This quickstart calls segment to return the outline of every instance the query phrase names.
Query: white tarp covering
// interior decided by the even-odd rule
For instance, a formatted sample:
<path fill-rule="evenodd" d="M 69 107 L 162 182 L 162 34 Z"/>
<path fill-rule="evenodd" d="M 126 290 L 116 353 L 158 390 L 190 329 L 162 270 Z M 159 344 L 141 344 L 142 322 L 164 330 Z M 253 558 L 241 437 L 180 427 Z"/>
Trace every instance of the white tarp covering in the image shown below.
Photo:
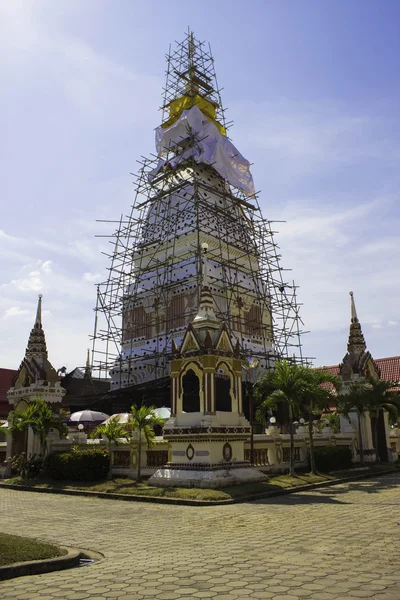
<path fill-rule="evenodd" d="M 198 107 L 194 105 L 191 109 L 183 111 L 181 116 L 173 125 L 166 129 L 159 126 L 156 130 L 156 149 L 160 159 L 158 165 L 149 175 L 152 180 L 167 162 L 163 157 L 172 147 L 196 133 L 194 144 L 167 161 L 173 167 L 192 156 L 197 163 L 203 163 L 211 165 L 227 182 L 249 194 L 255 193 L 253 180 L 250 170 L 250 164 L 227 138 L 219 132 L 216 126 L 205 117 Z"/>

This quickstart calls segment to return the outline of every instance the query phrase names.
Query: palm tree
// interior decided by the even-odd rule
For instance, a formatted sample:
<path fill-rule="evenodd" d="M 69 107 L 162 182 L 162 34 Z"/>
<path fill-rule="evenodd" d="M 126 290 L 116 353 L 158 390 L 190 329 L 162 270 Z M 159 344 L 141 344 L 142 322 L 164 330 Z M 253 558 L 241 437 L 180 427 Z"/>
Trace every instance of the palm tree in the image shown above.
<path fill-rule="evenodd" d="M 373 434 L 376 457 L 376 462 L 379 463 L 380 459 L 378 447 L 378 420 L 381 408 L 388 411 L 391 422 L 396 422 L 399 415 L 400 395 L 397 391 L 392 391 L 398 384 L 392 381 L 377 380 L 369 382 L 369 384 L 366 388 L 366 409 L 375 417 L 373 423 Z"/>
<path fill-rule="evenodd" d="M 91 435 L 94 438 L 98 438 L 101 436 L 106 438 L 107 442 L 109 458 L 109 477 L 112 478 L 112 466 L 113 462 L 112 447 L 113 444 L 117 446 L 119 445 L 122 438 L 128 439 L 128 434 L 127 427 L 119 422 L 118 416 L 112 416 L 107 422 L 97 426 Z"/>
<path fill-rule="evenodd" d="M 132 405 L 131 410 L 131 415 L 129 421 L 132 425 L 134 430 L 138 431 L 138 447 L 137 470 L 137 480 L 140 481 L 141 477 L 141 465 L 142 443 L 142 434 L 144 435 L 147 447 L 153 446 L 155 437 L 154 426 L 158 425 L 163 426 L 165 421 L 155 413 L 156 408 L 153 406 L 145 406 L 145 405 L 138 407 L 136 405 Z"/>
<path fill-rule="evenodd" d="M 363 439 L 361 429 L 361 418 L 366 408 L 366 386 L 364 383 L 357 382 L 350 384 L 346 390 L 346 393 L 342 394 L 338 397 L 338 408 L 345 417 L 349 418 L 349 414 L 352 409 L 356 410 L 358 425 L 358 441 L 360 457 L 360 464 L 363 465 L 365 461 L 364 456 L 364 450 Z"/>
<path fill-rule="evenodd" d="M 257 412 L 257 419 L 263 421 L 268 410 L 277 406 L 282 401 L 288 408 L 289 420 L 290 448 L 289 475 L 294 477 L 294 439 L 293 422 L 294 416 L 300 413 L 301 409 L 301 404 L 305 396 L 305 392 L 308 382 L 308 368 L 283 360 L 276 363 L 274 370 L 264 375 L 255 386 L 255 396 L 261 403 Z"/>
<path fill-rule="evenodd" d="M 313 437 L 313 423 L 314 415 L 321 415 L 324 411 L 328 411 L 332 405 L 336 400 L 337 395 L 336 391 L 340 386 L 339 378 L 326 371 L 307 368 L 304 373 L 307 380 L 307 384 L 304 390 L 304 396 L 302 402 L 302 408 L 308 420 L 310 451 L 310 462 L 311 472 L 315 474 L 316 470 Z"/>
<path fill-rule="evenodd" d="M 14 410 L 9 417 L 9 431 L 22 431 L 27 432 L 30 427 L 34 434 L 39 437 L 42 453 L 46 458 L 48 450 L 46 438 L 52 429 L 56 430 L 62 435 L 68 434 L 68 428 L 64 422 L 65 418 L 65 412 L 61 410 L 57 411 L 53 411 L 49 404 L 41 399 L 33 399 L 25 409 L 17 414 Z"/>

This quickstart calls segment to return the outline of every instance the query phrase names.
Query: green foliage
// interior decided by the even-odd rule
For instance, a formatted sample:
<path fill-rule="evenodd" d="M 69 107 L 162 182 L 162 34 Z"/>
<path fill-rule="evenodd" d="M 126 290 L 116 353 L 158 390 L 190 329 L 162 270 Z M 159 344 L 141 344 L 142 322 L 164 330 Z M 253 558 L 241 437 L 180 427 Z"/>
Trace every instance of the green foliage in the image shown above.
<path fill-rule="evenodd" d="M 265 374 L 255 386 L 254 394 L 259 407 L 257 411 L 257 419 L 261 421 L 266 410 L 276 408 L 281 401 L 289 406 L 289 412 L 292 418 L 300 415 L 300 404 L 303 396 L 305 384 L 305 368 L 301 366 L 284 361 L 276 363 L 274 370 Z"/>
<path fill-rule="evenodd" d="M 40 441 L 44 455 L 47 453 L 47 444 L 46 439 L 51 430 L 56 429 L 62 437 L 67 435 L 68 429 L 64 422 L 65 418 L 65 411 L 54 411 L 43 399 L 35 399 L 29 404 L 25 410 L 19 413 L 12 411 L 9 416 L 9 431 L 27 431 L 30 427 L 34 434 L 38 436 Z"/>
<path fill-rule="evenodd" d="M 91 436 L 93 439 L 102 437 L 107 438 L 108 444 L 113 443 L 116 445 L 120 444 L 120 438 L 128 439 L 128 434 L 127 430 L 126 425 L 120 423 L 118 417 L 119 416 L 115 416 L 110 418 L 107 423 L 97 426 L 95 430 L 92 432 Z"/>
<path fill-rule="evenodd" d="M 339 446 L 335 447 L 323 447 L 314 449 L 314 453 L 316 468 L 319 472 L 327 472 L 340 469 L 349 469 L 352 465 L 352 457 L 351 450 L 347 447 L 342 447 Z"/>
<path fill-rule="evenodd" d="M 290 452 L 290 474 L 294 475 L 294 460 L 293 419 L 303 415 L 311 422 L 313 415 L 318 414 L 329 408 L 336 396 L 335 390 L 339 387 L 338 378 L 325 371 L 312 369 L 283 360 L 276 363 L 274 370 L 266 374 L 257 384 L 255 388 L 255 396 L 259 406 L 256 413 L 256 417 L 259 422 L 265 423 L 268 410 L 275 408 L 281 402 L 287 405 L 289 414 Z M 311 448 L 311 455 L 313 454 L 312 445 L 312 424 L 309 428 Z M 312 471 L 315 472 L 315 465 L 312 459 Z M 332 386 L 326 386 L 328 382 Z"/>
<path fill-rule="evenodd" d="M 305 382 L 301 404 L 301 410 L 305 417 L 312 415 L 321 415 L 322 412 L 329 410 L 333 403 L 336 403 L 337 396 L 337 392 L 340 388 L 340 380 L 334 375 L 321 369 L 314 369 L 306 368 L 303 372 Z"/>
<path fill-rule="evenodd" d="M 156 415 L 154 406 L 149 407 L 145 405 L 138 407 L 135 405 L 131 405 L 131 415 L 129 421 L 134 430 L 138 432 L 138 447 L 137 470 L 137 479 L 140 480 L 141 476 L 141 461 L 142 439 L 142 435 L 143 433 L 148 448 L 153 446 L 155 442 L 155 437 L 154 426 L 157 425 L 164 426 L 164 420 L 160 417 Z"/>
<path fill-rule="evenodd" d="M 340 432 L 340 416 L 338 412 L 337 411 L 333 411 L 322 415 L 322 425 L 321 430 L 323 430 L 323 428 L 327 426 L 331 428 L 335 434 Z M 326 424 L 325 421 L 329 421 Z"/>
<path fill-rule="evenodd" d="M 11 460 L 11 467 L 13 473 L 18 473 L 18 475 L 25 479 L 37 476 L 43 468 L 44 464 L 44 460 L 43 456 L 35 454 L 30 454 L 29 457 L 24 453 L 14 456 Z"/>
<path fill-rule="evenodd" d="M 371 382 L 366 387 L 366 408 L 375 416 L 377 416 L 381 408 L 385 409 L 389 414 L 389 419 L 391 423 L 395 423 L 399 417 L 400 401 L 400 394 L 396 391 L 390 391 L 398 385 L 396 382 L 380 380 L 377 381 Z"/>
<path fill-rule="evenodd" d="M 155 413 L 156 408 L 153 406 L 145 406 L 145 405 L 138 407 L 136 405 L 132 405 L 131 410 L 131 416 L 128 422 L 133 425 L 133 429 L 144 435 L 148 447 L 154 446 L 154 440 L 155 436 L 154 427 L 156 425 L 164 426 L 164 420 Z"/>
<path fill-rule="evenodd" d="M 97 448 L 84 449 L 74 448 L 71 452 L 61 453 L 55 453 L 48 456 L 46 463 L 46 470 L 51 479 L 60 480 L 97 481 L 104 479 L 107 475 L 109 470 L 109 456 L 107 451 L 103 449 Z"/>
<path fill-rule="evenodd" d="M 109 419 L 108 422 L 100 425 L 94 430 L 92 437 L 95 438 L 103 437 L 107 440 L 109 461 L 109 476 L 112 477 L 112 465 L 113 461 L 112 444 L 119 445 L 121 438 L 125 438 L 125 440 L 129 441 L 129 434 L 126 425 L 120 423 L 117 415 Z"/>
<path fill-rule="evenodd" d="M 351 410 L 355 410 L 360 417 L 366 409 L 366 388 L 364 384 L 358 382 L 350 384 L 338 398 L 337 401 L 338 410 L 343 413 L 344 416 L 348 417 Z"/>

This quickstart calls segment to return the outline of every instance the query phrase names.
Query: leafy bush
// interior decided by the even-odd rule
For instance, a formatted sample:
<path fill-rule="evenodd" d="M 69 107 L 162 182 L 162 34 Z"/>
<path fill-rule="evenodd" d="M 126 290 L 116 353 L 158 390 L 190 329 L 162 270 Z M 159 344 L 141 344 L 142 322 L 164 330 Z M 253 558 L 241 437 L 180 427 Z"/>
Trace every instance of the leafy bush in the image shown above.
<path fill-rule="evenodd" d="M 315 448 L 314 451 L 316 467 L 317 471 L 323 472 L 327 472 L 335 470 L 352 468 L 352 457 L 351 450 L 347 447 L 340 446 L 338 447 L 325 447 Z"/>
<path fill-rule="evenodd" d="M 14 456 L 11 460 L 11 464 L 12 472 L 16 473 L 24 479 L 34 477 L 39 474 L 42 470 L 44 465 L 44 457 L 40 455 L 34 454 L 30 454 L 29 457 L 24 453 Z"/>
<path fill-rule="evenodd" d="M 71 452 L 50 454 L 47 460 L 47 473 L 52 479 L 61 480 L 97 481 L 106 478 L 109 470 L 109 456 L 107 451 L 99 448 L 87 449 L 82 449 L 74 448 Z"/>

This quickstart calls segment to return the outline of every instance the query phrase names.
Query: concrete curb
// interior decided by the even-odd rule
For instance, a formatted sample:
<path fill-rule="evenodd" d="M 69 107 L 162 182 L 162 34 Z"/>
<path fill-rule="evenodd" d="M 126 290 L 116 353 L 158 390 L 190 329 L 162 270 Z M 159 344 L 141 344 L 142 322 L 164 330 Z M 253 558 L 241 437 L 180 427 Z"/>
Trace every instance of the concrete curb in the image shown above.
<path fill-rule="evenodd" d="M 4 488 L 22 491 L 28 491 L 40 493 L 47 493 L 78 496 L 94 497 L 106 499 L 140 502 L 148 502 L 162 504 L 190 506 L 212 506 L 236 504 L 249 502 L 292 494 L 297 492 L 301 492 L 359 480 L 387 475 L 399 472 L 399 467 L 385 470 L 372 472 L 365 472 L 343 478 L 308 484 L 287 489 L 281 488 L 257 494 L 253 494 L 239 498 L 222 500 L 203 500 L 171 498 L 151 496 L 146 496 L 79 490 L 67 489 L 38 488 L 26 486 L 15 485 L 4 483 L 0 483 L 0 488 Z"/>
<path fill-rule="evenodd" d="M 40 574 L 77 567 L 79 564 L 82 553 L 79 551 L 71 549 L 67 549 L 67 555 L 44 560 L 39 560 L 16 563 L 4 567 L 0 567 L 0 581 L 23 576 Z"/>

